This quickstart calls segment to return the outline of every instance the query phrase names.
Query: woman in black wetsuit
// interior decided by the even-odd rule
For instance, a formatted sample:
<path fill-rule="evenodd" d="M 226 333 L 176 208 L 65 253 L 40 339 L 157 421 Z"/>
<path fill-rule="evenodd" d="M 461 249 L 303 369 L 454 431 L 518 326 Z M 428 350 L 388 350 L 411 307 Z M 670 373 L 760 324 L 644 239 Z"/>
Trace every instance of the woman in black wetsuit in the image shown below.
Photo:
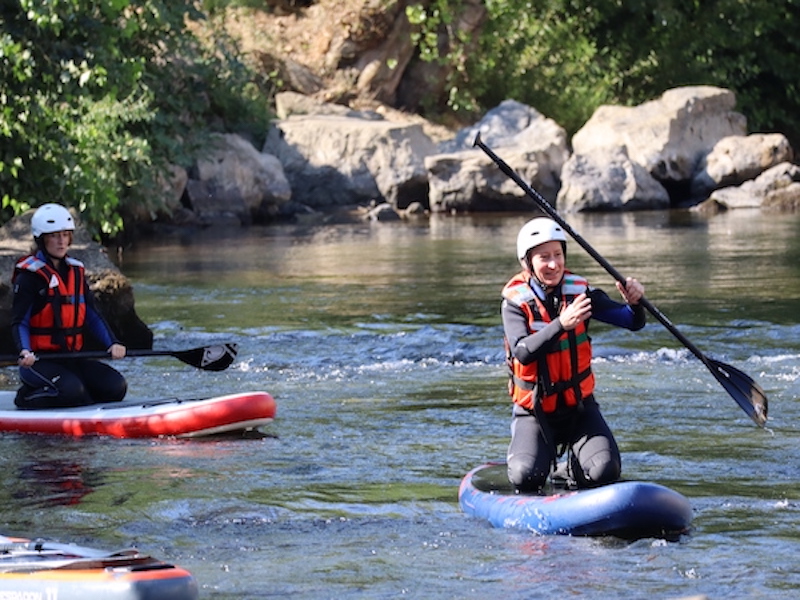
<path fill-rule="evenodd" d="M 127 385 L 123 375 L 103 362 L 78 357 L 58 360 L 48 358 L 48 353 L 78 352 L 83 348 L 85 335 L 92 335 L 108 352 L 111 359 L 120 359 L 126 355 L 126 348 L 115 339 L 109 327 L 96 309 L 87 283 L 83 264 L 66 254 L 73 240 L 74 222 L 68 210 L 61 205 L 50 203 L 38 208 L 31 220 L 32 233 L 37 246 L 36 252 L 19 260 L 15 268 L 13 279 L 14 292 L 11 329 L 13 339 L 19 351 L 20 378 L 23 383 L 14 401 L 18 408 L 27 409 L 80 406 L 94 403 L 121 401 L 126 394 Z"/>
<path fill-rule="evenodd" d="M 566 236 L 559 224 L 547 218 L 536 218 L 523 225 L 517 239 L 517 255 L 523 269 L 504 286 L 501 310 L 510 375 L 509 391 L 514 401 L 510 443 L 507 458 L 509 479 L 519 493 L 536 493 L 540 491 L 560 455 L 569 449 L 569 475 L 579 487 L 593 487 L 617 481 L 621 472 L 621 459 L 619 449 L 594 397 L 594 376 L 591 369 L 592 351 L 588 329 L 590 318 L 635 331 L 645 326 L 645 311 L 638 303 L 645 290 L 637 279 L 629 278 L 624 286 L 617 281 L 617 287 L 624 300 L 624 304 L 613 301 L 602 290 L 590 288 L 585 279 L 566 270 Z"/>

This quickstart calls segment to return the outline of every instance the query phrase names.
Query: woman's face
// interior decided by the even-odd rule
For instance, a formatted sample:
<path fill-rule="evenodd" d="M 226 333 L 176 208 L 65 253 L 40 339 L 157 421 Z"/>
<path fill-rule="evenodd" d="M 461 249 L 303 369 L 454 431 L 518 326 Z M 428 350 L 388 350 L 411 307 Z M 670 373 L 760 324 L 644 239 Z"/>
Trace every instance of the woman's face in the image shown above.
<path fill-rule="evenodd" d="M 47 254 L 57 259 L 62 259 L 66 254 L 72 241 L 72 232 L 66 229 L 65 231 L 43 234 L 44 242 L 44 247 Z"/>
<path fill-rule="evenodd" d="M 554 240 L 539 245 L 530 250 L 529 257 L 530 266 L 534 276 L 543 284 L 548 288 L 557 286 L 561 281 L 564 274 L 565 266 L 565 259 L 562 242 Z"/>

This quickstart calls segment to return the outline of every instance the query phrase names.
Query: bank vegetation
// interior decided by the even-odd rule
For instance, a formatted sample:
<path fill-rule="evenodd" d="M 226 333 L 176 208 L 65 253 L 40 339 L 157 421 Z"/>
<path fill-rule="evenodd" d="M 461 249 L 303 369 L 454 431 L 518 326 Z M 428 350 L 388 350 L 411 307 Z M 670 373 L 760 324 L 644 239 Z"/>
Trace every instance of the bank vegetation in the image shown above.
<path fill-rule="evenodd" d="M 240 133 L 261 149 L 272 116 L 274 94 L 288 86 L 274 67 L 252 59 L 226 25 L 230 13 L 272 18 L 289 13 L 299 22 L 314 1 L 286 0 L 240 1 L 210 0 L 8 0 L 0 8 L 0 223 L 45 201 L 59 201 L 78 209 L 97 240 L 119 236 L 131 215 L 160 211 L 169 165 L 190 168 L 214 133 Z M 800 24 L 800 0 L 549 0 L 534 3 L 524 0 L 346 0 L 337 10 L 404 11 L 414 52 L 410 63 L 435 65 L 439 78 L 411 109 L 431 120 L 451 125 L 468 123 L 509 97 L 534 107 L 574 133 L 601 104 L 636 105 L 677 86 L 706 84 L 732 89 L 752 131 L 785 133 L 795 147 L 800 147 L 800 39 L 795 34 Z M 458 26 L 466 14 L 479 20 L 467 28 Z M 282 49 L 266 35 L 263 42 L 274 53 Z M 304 50 L 298 44 L 293 59 L 302 64 Z"/>

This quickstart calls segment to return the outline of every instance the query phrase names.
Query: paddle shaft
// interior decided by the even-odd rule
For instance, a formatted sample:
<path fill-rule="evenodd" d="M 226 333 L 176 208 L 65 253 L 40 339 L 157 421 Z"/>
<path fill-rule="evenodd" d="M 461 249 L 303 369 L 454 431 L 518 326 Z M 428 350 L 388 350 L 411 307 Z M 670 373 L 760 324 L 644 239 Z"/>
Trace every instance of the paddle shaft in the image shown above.
<path fill-rule="evenodd" d="M 223 370 L 229 366 L 236 356 L 239 347 L 234 343 L 224 343 L 181 351 L 169 350 L 135 349 L 127 350 L 126 357 L 170 356 L 192 366 L 205 370 L 218 371 Z M 87 351 L 79 352 L 43 353 L 36 358 L 56 360 L 65 360 L 86 358 L 91 359 L 111 359 L 110 353 L 103 351 Z M 18 364 L 18 357 L 13 355 L 0 355 L 0 366 L 9 366 Z"/>
<path fill-rule="evenodd" d="M 48 353 L 37 355 L 40 358 L 59 360 L 63 360 L 83 358 L 90 359 L 111 359 L 110 353 L 104 351 L 83 351 L 79 352 L 64 352 Z M 172 356 L 175 353 L 170 351 L 150 350 L 126 350 L 126 357 L 168 356 Z M 0 365 L 9 366 L 17 364 L 18 356 L 14 355 L 0 355 Z"/>

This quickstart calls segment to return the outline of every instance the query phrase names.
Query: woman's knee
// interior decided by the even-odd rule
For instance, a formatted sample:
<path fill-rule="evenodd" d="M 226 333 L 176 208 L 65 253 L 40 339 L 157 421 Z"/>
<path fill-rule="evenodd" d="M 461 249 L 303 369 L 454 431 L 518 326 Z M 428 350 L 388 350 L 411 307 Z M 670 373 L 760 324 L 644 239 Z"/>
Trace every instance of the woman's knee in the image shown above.
<path fill-rule="evenodd" d="M 71 378 L 63 383 L 60 380 L 57 384 L 60 404 L 65 407 L 70 406 L 80 406 L 87 405 L 92 403 L 90 396 L 82 381 L 77 378 Z"/>
<path fill-rule="evenodd" d="M 108 369 L 97 373 L 97 377 L 91 382 L 88 391 L 94 403 L 99 403 L 118 402 L 124 399 L 127 393 L 127 382 L 123 375 L 115 370 Z"/>
<path fill-rule="evenodd" d="M 549 474 L 549 464 L 544 468 L 537 464 L 536 457 L 532 456 L 508 456 L 508 477 L 510 482 L 518 492 L 537 492 L 543 487 Z"/>
<path fill-rule="evenodd" d="M 620 478 L 621 472 L 621 461 L 618 454 L 609 449 L 603 449 L 595 452 L 588 456 L 582 455 L 576 459 L 577 464 L 573 469 L 576 480 L 581 487 L 595 487 L 615 482 Z"/>
<path fill-rule="evenodd" d="M 515 405 L 513 411 L 513 417 L 511 427 L 511 441 L 507 452 L 508 475 L 509 480 L 517 491 L 528 493 L 536 493 L 543 487 L 547 480 L 554 457 L 539 422 L 532 412 Z"/>
<path fill-rule="evenodd" d="M 124 378 L 120 377 L 120 379 L 113 388 L 108 391 L 108 398 L 104 400 L 99 400 L 102 402 L 118 402 L 123 400 L 127 393 L 127 383 Z"/>

